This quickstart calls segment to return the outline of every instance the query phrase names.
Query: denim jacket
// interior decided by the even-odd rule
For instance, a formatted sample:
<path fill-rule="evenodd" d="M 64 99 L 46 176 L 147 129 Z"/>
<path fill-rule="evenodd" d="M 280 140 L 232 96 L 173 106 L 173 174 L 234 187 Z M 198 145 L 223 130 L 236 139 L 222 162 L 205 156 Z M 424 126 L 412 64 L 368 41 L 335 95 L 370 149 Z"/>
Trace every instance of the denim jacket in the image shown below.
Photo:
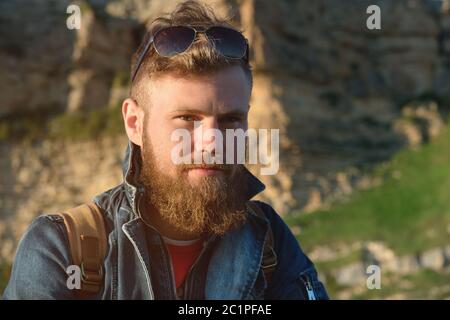
<path fill-rule="evenodd" d="M 248 217 L 244 225 L 229 232 L 217 240 L 209 255 L 207 268 L 203 270 L 204 278 L 201 295 L 206 299 L 328 299 L 325 288 L 318 278 L 314 265 L 303 252 L 293 234 L 272 207 L 259 201 L 267 219 L 248 213 Z M 119 185 L 97 196 L 93 200 L 104 212 L 108 243 L 107 254 L 104 263 L 104 285 L 98 294 L 94 295 L 91 299 L 155 299 L 155 291 L 163 289 L 154 285 L 169 287 L 170 276 L 156 284 L 152 279 L 152 272 L 158 264 L 152 264 L 150 257 L 145 224 L 139 211 L 139 202 L 145 189 L 137 181 L 141 164 L 139 147 L 129 142 L 124 163 L 124 181 Z M 66 230 L 62 219 L 57 215 L 48 214 L 37 217 L 28 228 L 19 243 L 10 279 L 3 296 L 4 299 L 78 299 L 75 290 L 69 289 L 66 283 L 68 278 L 67 268 L 72 264 Z M 262 259 L 265 238 L 270 226 L 272 228 L 275 250 L 278 260 L 278 264 L 268 284 L 260 266 Z M 248 171 L 246 171 L 249 185 L 248 200 L 265 189 L 264 185 Z"/>

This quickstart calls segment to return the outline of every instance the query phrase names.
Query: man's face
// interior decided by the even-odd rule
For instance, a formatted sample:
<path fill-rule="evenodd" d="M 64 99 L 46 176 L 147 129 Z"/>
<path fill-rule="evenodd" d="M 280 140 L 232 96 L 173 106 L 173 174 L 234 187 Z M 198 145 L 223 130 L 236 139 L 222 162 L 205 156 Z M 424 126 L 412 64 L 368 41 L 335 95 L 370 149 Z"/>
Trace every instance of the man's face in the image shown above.
<path fill-rule="evenodd" d="M 191 132 L 191 151 L 200 145 L 206 150 L 214 150 L 214 139 L 210 136 L 198 136 L 199 128 L 194 131 L 194 121 L 201 124 L 201 129 L 203 133 L 210 129 L 217 129 L 221 131 L 224 138 L 222 147 L 225 156 L 226 149 L 225 140 L 225 129 L 247 129 L 247 119 L 250 94 L 250 84 L 241 67 L 237 66 L 232 66 L 207 76 L 184 78 L 167 75 L 152 82 L 149 89 L 150 93 L 150 108 L 146 110 L 146 123 L 143 134 L 145 140 L 150 143 L 156 160 L 156 168 L 170 177 L 186 179 L 193 185 L 197 184 L 204 176 L 213 175 L 219 177 L 225 174 L 220 170 L 210 170 L 193 166 L 185 170 L 180 170 L 180 166 L 174 164 L 171 155 L 173 149 L 180 141 L 171 141 L 171 135 L 177 129 L 185 129 Z M 196 151 L 201 153 L 200 148 Z"/>
<path fill-rule="evenodd" d="M 243 169 L 242 165 L 204 164 L 206 163 L 194 164 L 194 149 L 201 153 L 205 150 L 215 156 L 216 141 L 210 136 L 204 136 L 194 133 L 200 129 L 194 127 L 194 121 L 200 123 L 203 133 L 209 129 L 216 129 L 222 132 L 223 140 L 222 146 L 224 155 L 226 152 L 225 129 L 247 129 L 247 118 L 250 93 L 250 85 L 241 67 L 229 67 L 212 75 L 199 77 L 185 78 L 165 76 L 153 82 L 150 89 L 150 108 L 146 110 L 143 129 L 141 182 L 146 186 L 149 201 L 157 210 L 160 216 L 184 234 L 199 234 L 204 232 L 223 234 L 231 228 L 240 224 L 245 220 L 244 208 L 245 204 L 246 185 L 242 175 Z M 173 162 L 172 151 L 179 142 L 171 139 L 172 133 L 178 129 L 183 129 L 189 133 L 192 164 L 177 164 Z"/>

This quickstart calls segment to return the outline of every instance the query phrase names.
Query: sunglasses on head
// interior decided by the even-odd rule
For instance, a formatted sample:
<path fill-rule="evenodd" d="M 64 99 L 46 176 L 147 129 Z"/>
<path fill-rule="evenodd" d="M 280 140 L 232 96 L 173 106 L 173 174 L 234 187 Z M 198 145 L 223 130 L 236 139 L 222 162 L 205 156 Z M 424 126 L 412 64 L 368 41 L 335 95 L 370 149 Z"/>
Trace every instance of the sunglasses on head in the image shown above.
<path fill-rule="evenodd" d="M 230 28 L 219 26 L 214 26 L 203 30 L 199 30 L 193 27 L 187 26 L 170 26 L 162 29 L 156 32 L 154 36 L 150 37 L 137 61 L 135 69 L 132 76 L 132 82 L 133 82 L 143 61 L 144 57 L 153 43 L 155 50 L 160 56 L 169 57 L 179 54 L 188 50 L 194 41 L 198 33 L 204 33 L 208 39 L 213 45 L 217 52 L 223 56 L 230 59 L 244 59 L 248 62 L 248 40 L 239 32 Z"/>

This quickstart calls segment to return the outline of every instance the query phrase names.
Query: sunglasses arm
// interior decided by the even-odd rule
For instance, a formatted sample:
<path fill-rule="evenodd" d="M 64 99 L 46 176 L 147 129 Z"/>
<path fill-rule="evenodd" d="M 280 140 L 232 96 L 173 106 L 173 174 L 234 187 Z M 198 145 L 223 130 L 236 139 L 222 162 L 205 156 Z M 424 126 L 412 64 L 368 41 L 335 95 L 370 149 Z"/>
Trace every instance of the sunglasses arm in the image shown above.
<path fill-rule="evenodd" d="M 249 50 L 250 48 L 249 43 L 247 39 L 245 39 L 246 43 L 246 49 L 245 58 L 247 62 L 248 64 L 249 62 Z"/>
<path fill-rule="evenodd" d="M 152 43 L 153 43 L 154 38 L 153 36 L 149 38 L 149 40 L 145 46 L 145 47 L 138 59 L 136 63 L 136 66 L 132 76 L 131 82 L 133 82 L 143 61 L 143 60 L 149 49 Z"/>

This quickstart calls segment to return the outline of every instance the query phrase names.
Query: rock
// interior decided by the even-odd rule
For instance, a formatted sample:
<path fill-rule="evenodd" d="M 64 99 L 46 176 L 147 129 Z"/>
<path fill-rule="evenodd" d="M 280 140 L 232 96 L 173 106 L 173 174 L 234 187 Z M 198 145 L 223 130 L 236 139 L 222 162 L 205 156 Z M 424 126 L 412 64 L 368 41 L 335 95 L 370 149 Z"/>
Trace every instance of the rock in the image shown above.
<path fill-rule="evenodd" d="M 372 241 L 368 241 L 370 242 L 365 243 L 363 247 L 363 260 L 366 265 L 374 264 L 383 266 L 391 263 L 395 258 L 395 253 L 382 242 Z"/>
<path fill-rule="evenodd" d="M 411 122 L 403 119 L 401 119 L 397 121 L 395 125 L 395 129 L 405 138 L 406 142 L 407 145 L 411 147 L 416 147 L 422 144 L 423 142 L 423 137 L 422 132 L 418 126 Z"/>
<path fill-rule="evenodd" d="M 355 242 L 350 245 L 342 244 L 330 246 L 316 246 L 308 252 L 308 255 L 313 261 L 318 262 L 330 261 L 345 257 L 353 253 L 353 252 L 361 250 L 363 246 L 363 244 L 359 242 Z"/>
<path fill-rule="evenodd" d="M 444 255 L 445 259 L 445 265 L 446 267 L 450 266 L 450 245 L 448 245 L 444 247 L 443 250 Z"/>
<path fill-rule="evenodd" d="M 422 143 L 428 142 L 440 134 L 444 125 L 442 117 L 439 112 L 437 103 L 432 101 L 424 103 L 416 101 L 405 106 L 402 111 L 403 117 L 396 121 L 395 127 L 398 132 L 404 136 L 409 146 L 416 146 Z"/>
<path fill-rule="evenodd" d="M 50 213 L 69 208 L 90 200 L 97 194 L 113 187 L 122 181 L 121 163 L 128 140 L 124 137 L 118 138 L 103 138 L 96 141 L 83 141 L 66 143 L 62 141 L 49 144 L 32 146 L 24 144 L 2 144 L 2 150 L 7 156 L 0 157 L 0 171 L 7 184 L 0 184 L 0 242 L 2 246 L 0 253 L 0 261 L 11 262 L 20 237 L 33 219 L 43 213 Z"/>
<path fill-rule="evenodd" d="M 313 261 L 317 262 L 328 261 L 336 259 L 339 256 L 334 248 L 322 246 L 317 246 L 319 247 L 316 247 L 308 253 L 308 255 Z"/>
<path fill-rule="evenodd" d="M 450 5 L 450 1 L 448 0 L 424 0 L 424 4 L 432 13 L 436 14 L 441 15 L 445 14 L 449 12 Z"/>
<path fill-rule="evenodd" d="M 395 260 L 394 265 L 395 265 L 395 269 L 390 269 L 390 270 L 400 274 L 408 274 L 416 272 L 420 269 L 420 265 L 419 261 L 417 257 L 412 255 L 407 255 L 405 256 L 399 257 L 399 258 Z"/>
<path fill-rule="evenodd" d="M 438 271 L 442 269 L 444 267 L 445 263 L 445 255 L 442 249 L 441 248 L 437 248 L 425 252 L 420 255 L 420 263 L 422 267 Z"/>
<path fill-rule="evenodd" d="M 77 66 L 74 70 L 68 77 L 70 89 L 68 97 L 67 107 L 68 111 L 74 111 L 82 109 L 97 108 L 106 106 L 109 104 L 113 105 L 120 102 L 111 100 L 113 92 L 113 80 L 116 75 L 121 74 L 128 74 L 130 58 L 136 45 L 134 25 L 132 21 L 126 19 L 114 17 L 109 17 L 108 20 L 101 18 L 100 14 L 92 10 L 84 10 L 82 17 L 82 28 L 77 32 L 73 52 L 73 63 Z"/>
<path fill-rule="evenodd" d="M 71 46 L 73 39 L 73 35 L 67 31 L 64 14 L 69 1 L 45 2 L 37 0 L 31 0 L 25 5 L 20 1 L 0 1 L 0 21 L 2 21 L 2 28 L 0 28 L 0 68 L 2 72 L 0 76 L 0 86 L 2 90 L 0 97 L 0 116 L 13 113 L 55 109 L 59 111 L 64 110 L 68 88 L 65 78 L 71 65 Z"/>
<path fill-rule="evenodd" d="M 309 193 L 308 191 L 309 199 L 303 210 L 306 212 L 310 212 L 319 209 L 322 205 L 322 197 L 320 191 L 316 189 L 310 189 Z"/>
<path fill-rule="evenodd" d="M 363 263 L 354 263 L 342 268 L 341 268 L 334 272 L 334 277 L 337 284 L 344 286 L 355 286 L 367 283 L 366 282 L 367 276 L 365 272 L 365 268 Z"/>

